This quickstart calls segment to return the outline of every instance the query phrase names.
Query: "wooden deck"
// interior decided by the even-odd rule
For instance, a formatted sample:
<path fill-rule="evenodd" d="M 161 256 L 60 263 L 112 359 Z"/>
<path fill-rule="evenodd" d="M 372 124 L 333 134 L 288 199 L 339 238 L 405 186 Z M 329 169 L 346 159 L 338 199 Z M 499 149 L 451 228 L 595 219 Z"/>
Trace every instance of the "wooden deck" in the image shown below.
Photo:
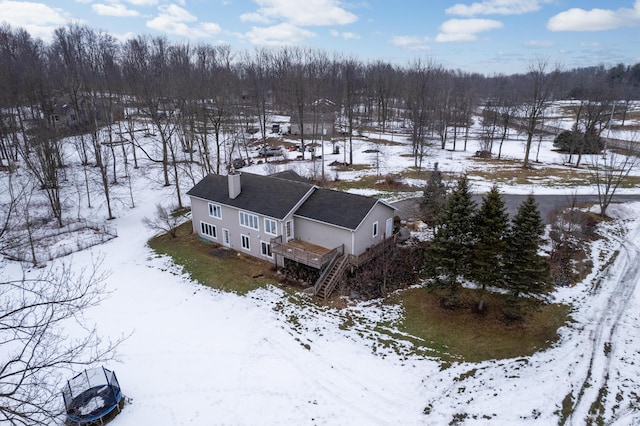
<path fill-rule="evenodd" d="M 320 269 L 331 260 L 333 254 L 336 249 L 328 248 L 304 241 L 298 240 L 292 240 L 283 244 L 281 235 L 271 240 L 271 247 L 272 253 L 318 269 Z"/>

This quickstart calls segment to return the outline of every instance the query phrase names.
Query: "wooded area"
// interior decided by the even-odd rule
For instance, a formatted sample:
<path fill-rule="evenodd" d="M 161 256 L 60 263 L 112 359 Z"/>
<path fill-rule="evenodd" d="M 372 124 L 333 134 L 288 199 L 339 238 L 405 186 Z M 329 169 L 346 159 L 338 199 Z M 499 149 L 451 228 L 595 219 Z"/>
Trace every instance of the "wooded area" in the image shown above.
<path fill-rule="evenodd" d="M 569 149 L 577 167 L 590 138 L 606 129 L 614 112 L 624 125 L 628 103 L 640 93 L 640 63 L 606 68 L 602 65 L 568 71 L 541 58 L 532 61 L 526 74 L 490 76 L 446 69 L 433 61 L 419 59 L 402 66 L 380 60 L 366 62 L 353 57 L 301 47 L 287 47 L 235 52 L 228 46 L 171 42 L 163 37 L 142 36 L 120 43 L 112 36 L 75 23 L 57 29 L 51 44 L 31 37 L 25 30 L 4 25 L 0 30 L 0 168 L 11 170 L 19 162 L 24 164 L 39 187 L 45 189 L 52 217 L 63 225 L 59 183 L 65 176 L 62 144 L 72 140 L 84 166 L 97 166 L 110 219 L 112 215 L 110 185 L 119 183 L 116 168 L 118 161 L 128 167 L 132 155 L 135 168 L 139 154 L 162 166 L 164 185 L 176 185 L 176 206 L 182 207 L 179 167 L 194 181 L 208 173 L 220 173 L 231 167 L 234 156 L 248 157 L 248 129 L 256 129 L 265 147 L 270 116 L 277 114 L 291 116 L 291 125 L 297 124 L 302 155 L 316 136 L 305 134 L 305 123 L 313 123 L 314 128 L 333 122 L 329 134 L 344 141 L 347 163 L 353 163 L 352 138 L 361 129 L 375 127 L 383 132 L 404 132 L 410 135 L 414 165 L 420 169 L 430 149 L 456 149 L 462 144 L 465 148 L 474 116 L 481 116 L 483 142 L 490 153 L 498 145 L 498 159 L 510 127 L 518 128 L 528 136 L 523 166 L 528 168 L 534 136 L 545 123 L 544 108 L 555 99 L 580 99 L 580 108 L 576 113 L 575 136 Z M 145 135 L 156 135 L 157 146 L 151 151 L 137 144 L 139 122 L 146 123 Z M 91 195 L 87 193 L 87 204 L 92 205 Z"/>

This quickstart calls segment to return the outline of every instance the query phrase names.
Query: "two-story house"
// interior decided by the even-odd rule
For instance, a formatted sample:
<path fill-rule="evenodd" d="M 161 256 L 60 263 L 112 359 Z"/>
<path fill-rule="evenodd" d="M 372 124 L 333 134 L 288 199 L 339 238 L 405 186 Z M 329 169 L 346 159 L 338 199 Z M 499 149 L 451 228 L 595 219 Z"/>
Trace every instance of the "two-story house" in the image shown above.
<path fill-rule="evenodd" d="M 210 174 L 197 183 L 188 193 L 191 199 L 193 225 L 194 231 L 203 239 L 217 243 L 252 256 L 272 261 L 282 267 L 286 258 L 321 270 L 320 278 L 314 287 L 314 293 L 330 293 L 348 265 L 359 266 L 374 257 L 380 249 L 394 241 L 393 229 L 394 207 L 376 198 L 320 188 L 308 182 L 292 171 L 266 176 L 248 173 L 233 173 L 226 176 Z"/>

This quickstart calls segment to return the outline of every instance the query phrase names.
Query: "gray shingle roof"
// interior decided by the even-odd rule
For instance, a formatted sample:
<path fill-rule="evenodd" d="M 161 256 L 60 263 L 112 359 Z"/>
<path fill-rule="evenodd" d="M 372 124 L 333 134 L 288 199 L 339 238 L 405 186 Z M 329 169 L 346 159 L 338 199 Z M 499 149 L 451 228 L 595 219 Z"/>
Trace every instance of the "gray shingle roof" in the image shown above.
<path fill-rule="evenodd" d="M 228 181 L 228 176 L 209 174 L 198 183 L 186 194 L 192 196 L 278 219 L 283 219 L 308 192 L 313 188 L 312 184 L 270 176 L 265 176 L 248 173 L 241 173 L 240 177 L 241 187 L 241 193 L 234 199 L 229 198 Z"/>
<path fill-rule="evenodd" d="M 369 197 L 338 191 L 326 189 L 317 189 L 301 207 L 296 211 L 296 215 L 346 228 L 351 230 L 355 230 L 376 203 L 377 199 Z"/>
<path fill-rule="evenodd" d="M 187 194 L 192 196 L 278 219 L 283 219 L 314 187 L 311 183 L 300 181 L 300 177 L 294 172 L 266 176 L 243 172 L 240 176 L 241 184 L 241 193 L 234 199 L 229 198 L 228 183 L 228 176 L 210 174 L 193 187 Z M 316 188 L 310 196 L 295 213 L 296 215 L 352 230 L 356 229 L 378 201 L 376 198 L 327 189 Z"/>
<path fill-rule="evenodd" d="M 310 180 L 299 175 L 299 174 L 292 170 L 285 170 L 285 171 L 274 173 L 268 176 L 281 178 L 295 181 L 307 183 L 311 183 L 311 181 Z"/>

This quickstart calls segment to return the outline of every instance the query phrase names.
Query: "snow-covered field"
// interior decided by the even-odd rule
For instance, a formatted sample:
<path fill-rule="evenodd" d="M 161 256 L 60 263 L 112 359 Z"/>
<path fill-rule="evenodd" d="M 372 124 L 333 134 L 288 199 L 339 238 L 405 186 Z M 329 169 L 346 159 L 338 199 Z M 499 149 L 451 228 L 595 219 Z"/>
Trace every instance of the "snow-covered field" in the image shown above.
<path fill-rule="evenodd" d="M 174 198 L 174 189 L 161 186 L 154 166 L 146 165 L 134 172 L 135 209 L 124 201 L 115 204 L 117 238 L 53 262 L 67 262 L 77 269 L 103 257 L 102 268 L 111 272 L 106 283 L 110 294 L 101 304 L 85 313 L 90 322 L 98 324 L 100 334 L 114 338 L 130 335 L 119 348 L 120 360 L 105 367 L 115 370 L 123 390 L 132 401 L 111 424 L 116 425 L 446 425 L 456 420 L 471 425 L 557 424 L 563 403 L 570 394 L 576 411 L 567 424 L 583 425 L 596 400 L 604 401 L 602 417 L 607 424 L 630 425 L 640 423 L 640 203 L 612 206 L 608 213 L 617 219 L 601 225 L 604 233 L 612 237 L 593 243 L 594 272 L 581 285 L 556 291 L 555 301 L 573 304 L 573 322 L 560 330 L 561 339 L 554 347 L 528 357 L 473 363 L 455 363 L 444 368 L 438 360 L 415 355 L 401 339 L 393 349 L 383 344 L 374 327 L 378 322 L 393 323 L 403 312 L 375 301 L 360 304 L 341 311 L 319 308 L 301 298 L 294 302 L 276 287 L 261 289 L 243 296 L 215 291 L 193 282 L 166 258 L 155 255 L 145 244 L 152 232 L 141 224 L 144 217 L 153 217 L 156 202 L 167 203 Z M 377 134 L 355 141 L 355 163 L 378 165 L 381 175 L 403 171 L 414 163 L 405 145 L 376 145 Z M 442 171 L 460 173 L 466 171 L 479 144 L 470 140 L 467 152 L 432 149 L 423 166 L 428 169 L 437 161 Z M 594 194 L 595 188 L 542 184 L 521 185 L 501 185 L 502 193 Z M 314 166 L 309 160 L 273 166 L 255 164 L 243 170 L 261 173 L 293 168 L 302 174 Z M 542 141 L 538 167 L 562 167 L 563 155 L 552 151 L 550 140 Z M 522 160 L 524 148 L 522 140 L 511 140 L 505 144 L 504 157 Z M 16 277 L 23 272 L 18 264 L 6 262 L 3 274 Z M 490 180 L 474 179 L 473 190 L 481 194 L 493 184 Z M 364 172 L 339 172 L 340 180 L 355 179 Z M 328 176 L 336 175 L 327 164 L 344 156 L 325 155 Z M 94 220 L 107 215 L 100 205 L 92 210 Z M 127 200 L 128 189 L 121 185 L 121 200 Z M 380 155 L 363 152 L 373 147 L 381 149 Z M 608 261 L 619 250 L 614 262 L 605 267 Z M 331 152 L 331 143 L 326 143 L 325 152 Z M 639 194 L 638 188 L 623 190 Z"/>

